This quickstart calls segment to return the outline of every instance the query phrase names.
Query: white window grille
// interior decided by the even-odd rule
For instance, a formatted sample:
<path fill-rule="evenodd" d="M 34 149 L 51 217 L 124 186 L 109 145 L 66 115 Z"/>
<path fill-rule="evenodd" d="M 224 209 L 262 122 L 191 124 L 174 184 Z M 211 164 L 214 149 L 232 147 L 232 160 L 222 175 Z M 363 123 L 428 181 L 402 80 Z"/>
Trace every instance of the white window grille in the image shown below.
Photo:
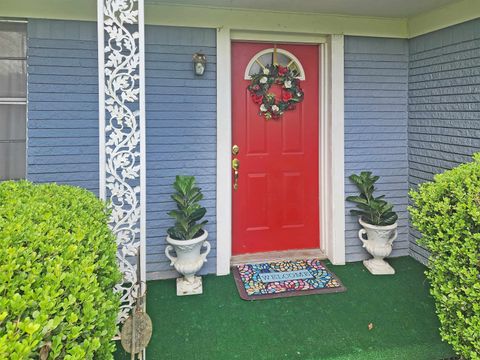
<path fill-rule="evenodd" d="M 293 72 L 299 80 L 305 80 L 305 73 L 303 67 L 297 57 L 288 51 L 277 47 L 263 50 L 254 55 L 248 64 L 245 71 L 245 79 L 250 80 L 252 75 L 260 73 L 264 68 L 274 63 L 288 68 L 293 71 Z"/>

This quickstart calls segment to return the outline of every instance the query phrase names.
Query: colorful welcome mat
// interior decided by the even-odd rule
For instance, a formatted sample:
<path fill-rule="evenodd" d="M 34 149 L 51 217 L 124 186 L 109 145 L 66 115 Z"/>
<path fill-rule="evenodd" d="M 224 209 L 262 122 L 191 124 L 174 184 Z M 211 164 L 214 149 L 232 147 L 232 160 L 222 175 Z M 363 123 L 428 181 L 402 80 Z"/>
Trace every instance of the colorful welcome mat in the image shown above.
<path fill-rule="evenodd" d="M 335 275 L 326 268 L 320 260 L 316 259 L 310 259 L 308 260 L 282 261 L 256 264 L 247 264 L 239 265 L 234 267 L 234 275 L 236 284 L 242 299 L 249 300 L 267 299 L 277 297 L 284 297 L 325 293 L 340 292 L 347 290 Z"/>

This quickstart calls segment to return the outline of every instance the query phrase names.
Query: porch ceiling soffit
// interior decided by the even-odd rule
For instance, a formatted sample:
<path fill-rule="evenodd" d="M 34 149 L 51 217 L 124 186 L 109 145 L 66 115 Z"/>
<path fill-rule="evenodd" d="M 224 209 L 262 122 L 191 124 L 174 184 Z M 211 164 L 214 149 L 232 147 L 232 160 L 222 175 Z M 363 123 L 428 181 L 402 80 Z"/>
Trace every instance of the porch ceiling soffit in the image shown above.
<path fill-rule="evenodd" d="M 408 18 L 408 28 L 409 38 L 411 38 L 450 26 L 478 18 L 480 17 L 480 0 L 460 0 L 434 9 L 428 12 L 422 13 L 412 17 Z"/>
<path fill-rule="evenodd" d="M 407 18 L 458 1 L 458 0 L 389 0 L 278 0 L 170 0 L 144 0 L 146 4 L 154 4 L 159 5 L 172 4 L 182 6 L 195 6 L 212 7 L 230 9 L 244 9 L 266 11 L 289 12 L 289 13 L 298 12 L 309 14 L 331 14 L 338 15 L 375 17 L 392 18 Z"/>
<path fill-rule="evenodd" d="M 217 28 L 226 27 L 242 30 L 247 29 L 251 30 L 323 34 L 343 34 L 368 36 L 407 37 L 407 28 L 406 19 L 322 14 L 272 11 L 267 12 L 243 9 L 237 9 L 214 7 L 204 7 L 192 5 L 164 4 L 145 3 L 145 20 L 147 24 L 195 27 L 204 27 Z M 14 17 L 96 21 L 96 0 L 1 0 L 0 11 L 0 17 Z"/>
<path fill-rule="evenodd" d="M 351 15 L 347 15 L 278 11 L 264 11 L 206 6 L 159 3 L 164 0 L 146 0 L 146 24 L 199 27 L 212 27 L 219 28 L 224 26 L 239 30 L 268 31 L 316 34 L 337 34 L 386 37 L 408 38 L 476 18 L 480 16 L 480 1 L 476 0 L 427 0 L 430 6 L 426 12 L 407 17 L 382 17 Z M 0 17 L 35 18 L 96 21 L 96 0 L 1 0 L 0 9 Z M 366 4 L 363 8 L 368 9 L 368 3 L 383 2 L 387 0 L 364 0 L 361 4 Z M 290 2 L 300 8 L 301 4 L 297 1 Z M 397 0 L 388 0 L 396 3 L 404 3 Z M 318 1 L 311 0 L 305 3 L 313 3 Z M 335 0 L 329 0 L 325 3 L 331 3 Z M 432 10 L 432 4 L 438 6 Z M 348 0 L 336 1 L 344 3 Z M 195 0 L 182 0 L 192 2 Z"/>

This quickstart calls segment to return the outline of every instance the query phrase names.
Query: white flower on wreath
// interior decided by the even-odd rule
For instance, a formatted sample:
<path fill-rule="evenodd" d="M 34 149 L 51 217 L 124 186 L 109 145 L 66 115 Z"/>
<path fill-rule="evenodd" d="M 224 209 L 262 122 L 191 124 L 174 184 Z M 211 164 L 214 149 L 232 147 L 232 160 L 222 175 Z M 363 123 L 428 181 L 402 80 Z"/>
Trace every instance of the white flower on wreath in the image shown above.
<path fill-rule="evenodd" d="M 267 111 L 267 107 L 263 104 L 261 104 L 260 109 L 260 111 L 265 112 Z"/>
<path fill-rule="evenodd" d="M 279 111 L 279 107 L 277 105 L 273 105 L 272 107 L 272 111 L 277 112 Z"/>
<path fill-rule="evenodd" d="M 286 80 L 284 83 L 284 87 L 287 89 L 288 89 L 292 87 L 292 84 L 290 80 Z"/>
<path fill-rule="evenodd" d="M 263 77 L 258 81 L 262 84 L 268 83 L 266 82 L 268 81 L 267 77 Z"/>
<path fill-rule="evenodd" d="M 263 74 L 268 75 L 270 74 L 270 72 L 268 68 L 264 68 L 263 70 Z"/>

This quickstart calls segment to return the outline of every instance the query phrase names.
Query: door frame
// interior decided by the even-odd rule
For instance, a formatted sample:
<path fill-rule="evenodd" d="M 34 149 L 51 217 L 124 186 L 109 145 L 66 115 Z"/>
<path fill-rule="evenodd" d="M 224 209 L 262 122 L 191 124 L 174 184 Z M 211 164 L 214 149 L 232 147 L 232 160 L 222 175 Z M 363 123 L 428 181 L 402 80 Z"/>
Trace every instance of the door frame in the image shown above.
<path fill-rule="evenodd" d="M 217 136 L 216 212 L 217 228 L 217 275 L 226 275 L 230 273 L 230 264 L 232 253 L 232 187 L 231 164 L 232 129 L 231 98 L 232 91 L 231 76 L 231 42 L 237 40 L 264 42 L 302 43 L 319 44 L 320 57 L 319 101 L 320 107 L 319 120 L 319 204 L 320 248 L 333 264 L 345 264 L 345 235 L 344 164 L 344 36 L 335 34 L 327 36 L 315 34 L 302 34 L 271 32 L 254 32 L 223 27 L 217 29 Z"/>

